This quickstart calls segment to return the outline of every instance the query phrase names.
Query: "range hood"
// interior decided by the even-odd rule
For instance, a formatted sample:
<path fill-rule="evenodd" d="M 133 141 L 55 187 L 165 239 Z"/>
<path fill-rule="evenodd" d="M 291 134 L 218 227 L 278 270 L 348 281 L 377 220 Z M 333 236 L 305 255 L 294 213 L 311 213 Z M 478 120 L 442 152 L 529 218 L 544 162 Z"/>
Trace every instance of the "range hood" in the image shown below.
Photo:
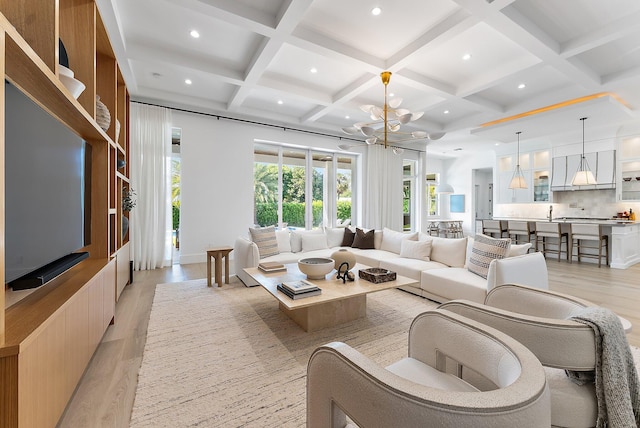
<path fill-rule="evenodd" d="M 591 169 L 595 176 L 597 184 L 584 186 L 573 186 L 571 183 L 573 177 L 579 166 L 582 154 L 554 157 L 552 161 L 552 174 L 551 191 L 567 191 L 586 190 L 615 189 L 616 185 L 615 181 L 616 173 L 616 169 L 615 150 L 609 150 L 584 154 Z"/>

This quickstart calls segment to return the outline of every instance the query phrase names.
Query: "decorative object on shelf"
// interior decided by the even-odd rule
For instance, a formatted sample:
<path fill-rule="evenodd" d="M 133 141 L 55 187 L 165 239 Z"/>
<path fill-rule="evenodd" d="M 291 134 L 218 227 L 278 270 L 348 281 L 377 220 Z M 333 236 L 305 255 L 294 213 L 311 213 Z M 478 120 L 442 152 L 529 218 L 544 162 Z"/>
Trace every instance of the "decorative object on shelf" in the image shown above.
<path fill-rule="evenodd" d="M 100 96 L 96 94 L 96 121 L 101 128 L 106 132 L 109 128 L 111 123 L 111 116 L 109 111 L 105 104 L 100 101 Z"/>
<path fill-rule="evenodd" d="M 126 165 L 126 161 L 123 159 L 117 159 L 117 169 L 121 169 L 125 167 Z"/>
<path fill-rule="evenodd" d="M 135 207 L 137 202 L 134 198 L 136 195 L 135 191 L 131 188 L 123 187 L 122 206 L 122 211 L 131 211 Z"/>
<path fill-rule="evenodd" d="M 325 279 L 325 276 L 334 269 L 334 260 L 330 258 L 316 257 L 312 258 L 306 258 L 298 260 L 298 267 L 300 271 L 306 275 L 308 279 Z"/>
<path fill-rule="evenodd" d="M 585 148 L 584 150 L 585 141 L 584 134 L 585 136 L 584 126 L 584 122 L 588 117 L 584 117 L 579 119 L 582 121 L 582 155 L 579 167 L 574 176 L 572 182 L 572 186 L 589 185 L 593 185 L 597 184 L 596 180 L 592 172 L 589 167 L 588 163 L 585 156 Z"/>
<path fill-rule="evenodd" d="M 349 270 L 354 268 L 356 264 L 356 257 L 354 253 L 345 249 L 339 249 L 331 254 L 330 258 L 331 257 L 335 262 L 334 268 L 337 269 L 345 262 L 350 266 Z"/>
<path fill-rule="evenodd" d="M 116 133 L 115 142 L 118 143 L 119 139 L 120 132 L 121 128 L 121 125 L 118 119 L 116 119 Z"/>
<path fill-rule="evenodd" d="M 391 271 L 386 269 L 378 268 L 359 269 L 359 277 L 373 283 L 381 283 L 396 280 L 396 272 Z"/>
<path fill-rule="evenodd" d="M 399 143 L 421 140 L 437 140 L 446 134 L 442 133 L 428 133 L 424 131 L 400 132 L 401 126 L 422 117 L 423 112 L 412 113 L 408 110 L 399 108 L 402 98 L 395 98 L 388 102 L 388 86 L 392 73 L 389 71 L 384 71 L 380 75 L 384 88 L 384 105 L 381 107 L 373 105 L 366 105 L 360 106 L 360 109 L 369 114 L 372 122 L 359 122 L 350 127 L 341 128 L 343 132 L 350 135 L 355 135 L 360 133 L 366 137 L 365 142 L 370 145 L 375 144 L 383 144 L 386 149 L 391 145 Z M 402 154 L 402 149 L 394 146 L 394 154 Z"/>
<path fill-rule="evenodd" d="M 510 189 L 527 189 L 527 184 L 523 173 L 520 166 L 520 156 L 519 152 L 520 146 L 520 137 L 521 131 L 516 132 L 517 138 L 517 164 L 511 181 L 508 187 Z"/>
<path fill-rule="evenodd" d="M 67 52 L 65 47 L 64 44 L 60 38 L 59 39 L 59 59 L 58 63 L 63 66 L 68 68 L 69 66 L 69 61 Z"/>
<path fill-rule="evenodd" d="M 61 82 L 69 91 L 76 100 L 80 95 L 86 88 L 84 84 L 78 80 L 74 78 L 74 72 L 70 69 L 63 65 L 59 65 L 58 68 L 59 75 L 59 79 Z"/>
<path fill-rule="evenodd" d="M 632 179 L 632 177 L 623 177 L 623 180 L 628 182 L 629 181 L 633 180 Z"/>
<path fill-rule="evenodd" d="M 136 205 L 137 201 L 133 198 L 136 194 L 134 190 L 123 187 L 122 206 L 122 211 L 127 212 L 131 211 Z M 122 238 L 124 239 L 127 233 L 129 225 L 129 221 L 128 217 L 123 214 L 122 217 Z"/>

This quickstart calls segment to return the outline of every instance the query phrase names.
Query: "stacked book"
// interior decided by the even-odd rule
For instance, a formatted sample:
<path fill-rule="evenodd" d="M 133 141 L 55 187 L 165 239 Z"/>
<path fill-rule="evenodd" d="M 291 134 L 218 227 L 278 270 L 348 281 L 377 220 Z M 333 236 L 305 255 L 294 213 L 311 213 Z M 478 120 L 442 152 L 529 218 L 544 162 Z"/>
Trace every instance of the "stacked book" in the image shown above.
<path fill-rule="evenodd" d="M 276 262 L 262 262 L 264 263 L 259 263 L 258 268 L 263 271 L 265 272 L 269 272 L 286 271 L 286 267 L 282 263 Z"/>
<path fill-rule="evenodd" d="M 282 283 L 277 285 L 277 289 L 292 299 L 297 299 L 314 296 L 321 294 L 321 289 L 315 285 L 305 280 L 299 280 L 295 281 L 286 281 Z"/>

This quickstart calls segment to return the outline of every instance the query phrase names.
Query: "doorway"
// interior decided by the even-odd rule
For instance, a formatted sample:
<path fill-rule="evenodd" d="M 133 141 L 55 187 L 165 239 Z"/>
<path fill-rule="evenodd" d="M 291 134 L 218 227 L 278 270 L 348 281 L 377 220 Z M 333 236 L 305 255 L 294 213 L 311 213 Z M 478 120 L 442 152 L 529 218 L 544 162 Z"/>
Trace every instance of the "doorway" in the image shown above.
<path fill-rule="evenodd" d="M 493 216 L 493 169 L 491 168 L 473 169 L 473 179 L 474 187 L 473 198 L 474 220 L 475 232 L 480 233 L 482 229 L 481 226 L 481 221 L 484 219 L 491 219 Z"/>

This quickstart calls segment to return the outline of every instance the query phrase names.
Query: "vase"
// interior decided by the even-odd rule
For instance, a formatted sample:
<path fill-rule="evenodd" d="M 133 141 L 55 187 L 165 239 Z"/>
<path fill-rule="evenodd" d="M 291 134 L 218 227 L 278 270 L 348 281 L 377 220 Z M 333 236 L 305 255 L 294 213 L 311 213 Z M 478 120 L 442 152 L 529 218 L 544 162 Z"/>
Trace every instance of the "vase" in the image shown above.
<path fill-rule="evenodd" d="M 345 262 L 349 264 L 349 270 L 354 269 L 356 262 L 356 258 L 355 254 L 351 252 L 346 249 L 340 249 L 332 253 L 330 257 L 335 261 L 334 268 L 338 269 L 341 264 Z"/>
<path fill-rule="evenodd" d="M 111 121 L 111 116 L 109 111 L 105 104 L 100 101 L 100 96 L 96 94 L 96 121 L 101 128 L 106 132 L 109 129 Z"/>
<path fill-rule="evenodd" d="M 129 218 L 123 215 L 122 218 L 122 239 L 124 240 L 128 231 L 129 223 Z"/>

